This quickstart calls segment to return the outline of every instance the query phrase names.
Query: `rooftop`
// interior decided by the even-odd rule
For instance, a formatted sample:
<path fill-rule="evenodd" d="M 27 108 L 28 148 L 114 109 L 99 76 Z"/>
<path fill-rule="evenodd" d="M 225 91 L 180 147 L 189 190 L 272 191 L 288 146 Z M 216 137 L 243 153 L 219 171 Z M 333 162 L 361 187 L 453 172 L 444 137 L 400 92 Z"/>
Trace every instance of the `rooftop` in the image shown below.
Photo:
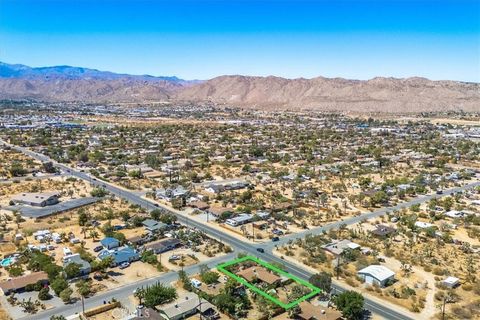
<path fill-rule="evenodd" d="M 371 276 L 380 281 L 383 281 L 388 279 L 394 276 L 395 272 L 391 271 L 391 270 L 384 266 L 378 265 L 371 265 L 367 267 L 358 271 L 358 274 L 367 274 Z"/>

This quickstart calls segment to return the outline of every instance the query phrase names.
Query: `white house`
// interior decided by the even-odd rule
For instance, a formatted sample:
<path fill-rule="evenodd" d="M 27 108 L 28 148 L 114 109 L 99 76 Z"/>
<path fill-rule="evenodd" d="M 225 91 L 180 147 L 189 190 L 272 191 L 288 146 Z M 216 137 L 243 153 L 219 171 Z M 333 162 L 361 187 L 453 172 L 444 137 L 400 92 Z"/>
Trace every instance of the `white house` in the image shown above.
<path fill-rule="evenodd" d="M 453 277 L 454 276 L 450 276 L 440 282 L 447 287 L 452 288 L 453 288 L 457 287 L 460 283 L 460 282 L 459 278 Z"/>
<path fill-rule="evenodd" d="M 394 280 L 395 273 L 389 269 L 384 266 L 378 265 L 371 265 L 367 267 L 358 271 L 357 273 L 360 278 L 366 283 L 372 285 L 377 285 L 381 287 L 385 287 L 388 282 Z"/>
<path fill-rule="evenodd" d="M 414 225 L 416 226 L 414 227 L 417 227 L 421 229 L 426 229 L 434 226 L 434 224 L 428 223 L 426 222 L 416 221 Z"/>
<path fill-rule="evenodd" d="M 242 225 L 248 223 L 252 221 L 253 216 L 250 214 L 242 213 L 244 214 L 239 214 L 238 216 L 228 219 L 225 222 L 226 224 L 234 227 Z"/>
<path fill-rule="evenodd" d="M 451 218 L 460 218 L 464 216 L 464 212 L 455 210 L 450 210 L 452 211 L 445 212 L 445 215 Z"/>

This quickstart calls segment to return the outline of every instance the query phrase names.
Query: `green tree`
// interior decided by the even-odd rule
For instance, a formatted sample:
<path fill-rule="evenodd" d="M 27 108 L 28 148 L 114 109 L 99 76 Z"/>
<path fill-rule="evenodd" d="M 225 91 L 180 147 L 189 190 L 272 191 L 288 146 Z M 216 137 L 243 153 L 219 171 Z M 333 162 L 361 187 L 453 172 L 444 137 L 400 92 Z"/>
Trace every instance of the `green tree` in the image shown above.
<path fill-rule="evenodd" d="M 75 263 L 69 263 L 64 269 L 66 275 L 68 279 L 74 278 L 80 276 L 81 272 L 80 267 L 82 265 Z"/>
<path fill-rule="evenodd" d="M 73 290 L 72 289 L 67 287 L 68 288 L 66 288 L 60 292 L 59 296 L 64 303 L 69 303 L 71 300 L 71 295 L 73 294 Z"/>
<path fill-rule="evenodd" d="M 155 220 L 159 220 L 161 215 L 162 215 L 162 211 L 158 209 L 155 209 L 150 212 L 150 214 L 151 218 Z"/>
<path fill-rule="evenodd" d="M 91 266 L 93 271 L 97 271 L 104 272 L 113 264 L 114 260 L 115 259 L 111 256 L 109 256 L 102 260 L 93 260 Z"/>
<path fill-rule="evenodd" d="M 334 300 L 333 300 L 337 307 L 342 313 L 344 317 L 350 320 L 358 320 L 362 319 L 363 315 L 363 309 L 364 299 L 362 295 L 354 291 L 346 291 L 336 296 Z"/>
<path fill-rule="evenodd" d="M 51 287 L 55 293 L 57 295 L 58 295 L 64 290 L 67 288 L 68 288 L 68 284 L 66 280 L 62 277 L 61 276 L 57 276 L 57 278 L 51 283 Z"/>
<path fill-rule="evenodd" d="M 211 271 L 210 270 L 207 265 L 204 265 L 200 266 L 200 276 L 202 281 L 206 284 L 212 284 L 217 283 L 220 276 L 217 272 Z"/>
<path fill-rule="evenodd" d="M 78 222 L 79 226 L 84 226 L 88 223 L 89 219 L 88 215 L 83 211 L 81 212 L 80 213 L 78 218 Z"/>
<path fill-rule="evenodd" d="M 56 173 L 57 171 L 58 170 L 54 167 L 52 162 L 44 162 L 43 165 L 43 170 L 44 168 L 45 172 L 50 173 Z"/>
<path fill-rule="evenodd" d="M 51 299 L 51 296 L 49 292 L 49 288 L 47 287 L 45 287 L 41 289 L 38 294 L 38 299 L 44 301 L 42 300 L 47 300 Z"/>
<path fill-rule="evenodd" d="M 192 291 L 193 287 L 187 274 L 184 270 L 180 270 L 178 273 L 179 279 L 182 283 L 183 284 L 183 288 L 188 291 Z"/>
<path fill-rule="evenodd" d="M 92 189 L 90 193 L 92 197 L 103 197 L 107 195 L 107 191 L 106 190 L 102 188 L 97 187 L 93 189 Z"/>
<path fill-rule="evenodd" d="M 310 283 L 319 288 L 323 291 L 322 292 L 328 295 L 330 293 L 331 289 L 332 280 L 332 276 L 330 273 L 324 272 L 320 272 L 320 273 L 312 275 L 309 280 Z"/>
<path fill-rule="evenodd" d="M 89 281 L 87 281 L 81 280 L 83 281 L 79 281 L 76 286 L 77 286 L 77 290 L 80 295 L 85 298 L 86 297 L 88 297 L 91 293 L 91 286 Z"/>
<path fill-rule="evenodd" d="M 146 307 L 154 308 L 158 305 L 171 301 L 177 297 L 176 289 L 172 287 L 166 286 L 158 281 L 157 283 L 152 285 L 145 288 L 144 303 Z"/>
<path fill-rule="evenodd" d="M 17 264 L 14 264 L 7 268 L 6 268 L 8 272 L 11 277 L 17 277 L 22 275 L 24 270 L 23 269 L 21 265 Z"/>

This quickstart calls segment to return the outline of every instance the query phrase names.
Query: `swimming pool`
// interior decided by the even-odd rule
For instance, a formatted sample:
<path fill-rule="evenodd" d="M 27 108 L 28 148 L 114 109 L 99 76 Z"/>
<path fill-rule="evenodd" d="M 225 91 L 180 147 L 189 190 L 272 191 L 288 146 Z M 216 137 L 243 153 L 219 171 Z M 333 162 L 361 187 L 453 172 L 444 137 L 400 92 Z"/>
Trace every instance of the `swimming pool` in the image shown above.
<path fill-rule="evenodd" d="M 9 266 L 15 262 L 15 258 L 13 257 L 10 257 L 3 259 L 0 261 L 0 265 L 3 267 L 7 267 Z"/>

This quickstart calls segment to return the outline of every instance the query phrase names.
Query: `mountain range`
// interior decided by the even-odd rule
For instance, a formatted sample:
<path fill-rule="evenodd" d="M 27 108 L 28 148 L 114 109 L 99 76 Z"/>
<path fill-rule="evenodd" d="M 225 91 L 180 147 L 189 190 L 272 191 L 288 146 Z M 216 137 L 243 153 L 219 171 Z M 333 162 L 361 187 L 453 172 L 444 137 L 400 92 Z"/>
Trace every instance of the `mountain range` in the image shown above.
<path fill-rule="evenodd" d="M 206 101 L 233 106 L 271 110 L 300 110 L 374 112 L 419 112 L 456 110 L 471 111 L 480 111 L 480 84 L 455 81 L 437 81 L 416 77 L 403 79 L 378 77 L 368 80 L 355 80 L 318 77 L 310 79 L 287 79 L 273 76 L 259 77 L 234 75 L 222 76 L 204 81 L 190 81 L 172 77 L 159 77 L 147 75 L 129 75 L 78 67 L 62 66 L 32 68 L 24 65 L 0 63 L 0 99 L 31 99 L 43 101 L 56 101 L 115 102 L 190 101 L 199 103 Z"/>

